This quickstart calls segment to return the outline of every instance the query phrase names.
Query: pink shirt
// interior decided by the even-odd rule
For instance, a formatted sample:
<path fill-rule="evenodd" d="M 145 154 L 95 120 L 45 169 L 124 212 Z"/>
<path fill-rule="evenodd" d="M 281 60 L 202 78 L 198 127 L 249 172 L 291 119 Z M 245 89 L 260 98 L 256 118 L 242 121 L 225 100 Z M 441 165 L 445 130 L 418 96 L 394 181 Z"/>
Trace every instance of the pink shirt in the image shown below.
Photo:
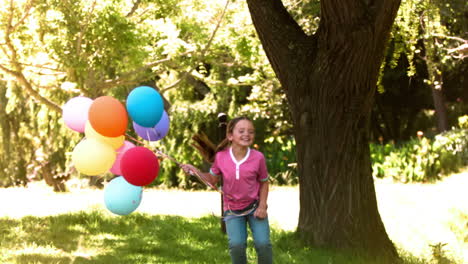
<path fill-rule="evenodd" d="M 244 208 L 259 198 L 260 182 L 267 181 L 269 176 L 268 175 L 265 159 L 263 154 L 257 150 L 248 148 L 247 154 L 242 160 L 238 161 L 235 158 L 232 152 L 232 148 L 230 147 L 216 153 L 215 160 L 210 170 L 210 174 L 217 176 L 222 175 L 223 179 L 223 185 L 222 189 L 225 194 L 224 197 L 224 210 L 239 210 Z"/>

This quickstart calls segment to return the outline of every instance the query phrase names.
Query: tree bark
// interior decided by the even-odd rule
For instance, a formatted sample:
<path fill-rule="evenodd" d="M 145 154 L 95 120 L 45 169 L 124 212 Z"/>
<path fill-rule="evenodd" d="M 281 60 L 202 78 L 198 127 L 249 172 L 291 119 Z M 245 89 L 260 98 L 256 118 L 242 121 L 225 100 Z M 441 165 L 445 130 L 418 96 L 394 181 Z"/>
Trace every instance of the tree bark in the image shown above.
<path fill-rule="evenodd" d="M 437 132 L 441 133 L 449 130 L 447 112 L 445 104 L 445 97 L 442 90 L 443 85 L 442 74 L 436 69 L 434 70 L 429 70 L 435 83 L 431 83 L 431 88 L 434 105 L 437 121 Z M 435 63 L 429 61 L 426 63 Z M 434 66 L 427 66 L 430 67 L 436 67 Z"/>
<path fill-rule="evenodd" d="M 289 14 L 280 1 L 274 0 L 247 0 L 254 25 L 273 68 L 287 94 L 295 132 L 300 190 L 300 210 L 298 228 L 299 235 L 312 246 L 331 249 L 350 250 L 378 256 L 398 257 L 395 248 L 387 234 L 378 211 L 375 190 L 372 176 L 369 146 L 369 120 L 375 92 L 378 72 L 383 56 L 386 42 L 400 2 L 399 0 L 370 1 L 343 1 L 321 0 L 321 22 L 315 35 L 307 36 Z"/>

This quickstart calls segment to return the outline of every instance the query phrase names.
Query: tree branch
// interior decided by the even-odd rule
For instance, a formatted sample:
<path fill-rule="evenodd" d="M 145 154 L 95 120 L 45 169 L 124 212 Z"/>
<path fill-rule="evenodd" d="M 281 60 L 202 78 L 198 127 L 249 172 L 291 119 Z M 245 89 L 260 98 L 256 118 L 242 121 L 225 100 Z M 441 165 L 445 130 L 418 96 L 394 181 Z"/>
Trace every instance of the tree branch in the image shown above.
<path fill-rule="evenodd" d="M 25 8 L 25 12 L 23 16 L 16 24 L 12 26 L 12 31 L 16 31 L 17 27 L 22 24 L 31 13 L 30 12 L 34 3 L 34 0 L 30 0 L 32 1 L 28 2 Z"/>
<path fill-rule="evenodd" d="M 126 17 L 130 17 L 131 16 L 135 13 L 138 8 L 140 3 L 141 3 L 141 0 L 136 0 L 134 3 L 132 8 L 129 13 L 127 13 Z"/>
<path fill-rule="evenodd" d="M 466 43 L 464 44 L 468 43 L 468 40 L 458 37 L 454 36 L 449 36 L 442 34 L 433 34 L 435 33 L 431 34 L 432 36 L 440 38 L 444 38 L 452 40 L 455 40 L 459 42 Z"/>
<path fill-rule="evenodd" d="M 19 82 L 34 99 L 44 104 L 51 109 L 58 112 L 61 112 L 62 110 L 60 106 L 54 102 L 42 96 L 34 89 L 32 85 L 23 74 L 22 72 L 10 71 L 8 73 L 14 76 Z M 4 67 L 0 65 L 1 70 L 5 70 L 5 67 Z"/>
<path fill-rule="evenodd" d="M 130 79 L 134 76 L 143 72 L 153 67 L 163 63 L 168 62 L 172 60 L 172 58 L 165 58 L 145 65 L 135 70 L 121 74 L 121 76 L 111 80 L 106 80 L 102 83 L 96 84 L 97 87 L 105 89 L 108 88 L 113 87 L 117 85 L 123 85 L 123 83 L 132 83 L 136 80 L 128 80 Z M 179 56 L 183 56 L 192 53 L 192 51 L 188 51 L 188 52 L 183 53 Z"/>
<path fill-rule="evenodd" d="M 203 97 L 211 91 L 210 87 L 204 82 L 201 80 L 197 78 L 188 72 L 184 72 L 182 73 L 183 77 L 181 78 L 185 79 L 185 81 L 194 87 L 196 91 L 202 95 Z"/>
<path fill-rule="evenodd" d="M 63 71 L 56 68 L 48 67 L 44 65 L 37 65 L 25 63 L 19 63 L 24 66 L 36 68 L 41 69 L 52 71 L 59 73 L 64 73 Z"/>
<path fill-rule="evenodd" d="M 211 35 L 209 40 L 202 51 L 201 51 L 199 60 L 202 61 L 205 56 L 215 37 L 218 30 L 219 29 L 224 18 L 231 0 L 227 0 L 222 12 L 219 18 L 216 26 Z M 188 73 L 192 70 L 188 68 L 188 70 L 182 73 L 181 72 L 182 77 L 172 84 L 167 87 L 161 89 L 160 92 L 163 93 L 178 86 L 181 82 L 182 80 L 187 79 L 187 78 L 189 74 L 192 78 L 196 78 L 191 75 Z"/>
<path fill-rule="evenodd" d="M 288 73 L 280 70 L 282 68 L 280 65 L 285 63 L 294 64 L 291 60 L 294 54 L 301 52 L 301 46 L 308 41 L 308 37 L 297 23 L 288 12 L 281 1 L 277 0 L 247 0 L 248 5 L 253 23 L 270 62 L 277 76 L 282 80 L 288 79 Z"/>
<path fill-rule="evenodd" d="M 16 76 L 18 73 L 15 71 L 8 68 L 1 64 L 0 65 L 0 69 L 4 71 L 6 73 L 10 75 Z"/>
<path fill-rule="evenodd" d="M 78 37 L 76 41 L 76 46 L 77 56 L 80 57 L 84 57 L 85 59 L 89 56 L 85 52 L 84 56 L 80 56 L 82 55 L 82 50 L 81 46 L 82 46 L 83 37 L 89 25 L 89 22 L 91 18 L 91 16 L 94 12 L 94 11 L 96 4 L 96 2 L 98 1 L 94 0 L 90 9 L 86 16 L 85 21 L 84 19 L 83 23 L 80 23 L 80 31 Z"/>
<path fill-rule="evenodd" d="M 176 87 L 181 83 L 182 79 L 181 77 L 180 79 L 179 79 L 173 83 L 166 87 L 160 89 L 161 94 L 162 93 L 166 93 L 165 92 L 172 89 Z"/>
<path fill-rule="evenodd" d="M 465 43 L 455 48 L 449 49 L 448 48 L 448 52 L 449 54 L 456 53 L 459 55 L 451 55 L 454 57 L 458 59 L 463 59 L 467 57 L 468 57 L 468 43 Z"/>
<path fill-rule="evenodd" d="M 223 20 L 228 7 L 230 3 L 230 0 L 227 0 L 221 15 L 213 32 L 208 42 L 204 48 L 201 53 L 201 59 L 203 59 L 214 38 L 221 24 L 222 20 Z"/>
<path fill-rule="evenodd" d="M 0 69 L 15 77 L 18 81 L 34 99 L 44 104 L 53 110 L 60 112 L 62 111 L 61 107 L 55 103 L 42 96 L 34 89 L 32 85 L 27 79 L 24 75 L 22 66 L 18 59 L 17 51 L 10 38 L 14 28 L 12 23 L 14 14 L 14 9 L 13 5 L 15 0 L 10 0 L 10 8 L 9 6 L 10 13 L 8 18 L 8 22 L 5 34 L 5 43 L 7 47 L 11 54 L 10 61 L 15 70 L 9 69 L 2 65 L 0 65 Z"/>
<path fill-rule="evenodd" d="M 453 40 L 463 43 L 458 46 L 453 48 L 449 48 L 445 50 L 450 54 L 456 53 L 456 55 L 450 55 L 454 58 L 459 59 L 463 59 L 467 57 L 468 55 L 468 40 L 459 37 L 453 36 L 449 36 L 442 34 L 431 34 L 431 36 L 438 38 L 443 38 L 451 40 Z"/>
<path fill-rule="evenodd" d="M 389 34 L 388 33 L 391 29 L 400 6 L 401 0 L 383 0 L 379 1 L 371 1 L 374 3 L 369 8 L 370 12 L 372 12 L 375 27 L 374 31 L 379 35 L 374 36 L 381 41 L 386 42 L 388 38 Z M 381 37 L 386 36 L 388 37 Z"/>

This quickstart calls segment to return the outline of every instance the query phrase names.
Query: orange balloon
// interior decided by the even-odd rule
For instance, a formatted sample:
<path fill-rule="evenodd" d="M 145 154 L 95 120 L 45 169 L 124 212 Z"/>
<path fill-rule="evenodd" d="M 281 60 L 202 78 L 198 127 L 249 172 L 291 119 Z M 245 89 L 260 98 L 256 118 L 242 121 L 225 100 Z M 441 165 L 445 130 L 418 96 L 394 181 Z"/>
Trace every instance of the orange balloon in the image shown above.
<path fill-rule="evenodd" d="M 127 112 L 124 106 L 116 99 L 110 96 L 102 96 L 95 99 L 91 105 L 89 109 L 88 115 L 88 119 L 93 129 L 100 134 L 107 137 L 116 137 L 120 136 L 124 134 L 127 128 L 128 120 Z"/>

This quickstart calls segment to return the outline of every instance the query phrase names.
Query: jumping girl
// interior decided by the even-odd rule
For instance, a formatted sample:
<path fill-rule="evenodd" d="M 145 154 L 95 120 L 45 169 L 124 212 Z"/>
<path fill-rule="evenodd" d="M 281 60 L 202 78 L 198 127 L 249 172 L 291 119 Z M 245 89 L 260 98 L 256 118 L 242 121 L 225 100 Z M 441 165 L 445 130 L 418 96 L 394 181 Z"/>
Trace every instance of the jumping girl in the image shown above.
<path fill-rule="evenodd" d="M 233 264 L 247 264 L 246 254 L 247 240 L 247 222 L 251 229 L 259 264 L 272 264 L 272 249 L 267 211 L 267 202 L 269 187 L 268 181 L 269 177 L 264 156 L 261 152 L 250 148 L 254 141 L 255 133 L 253 122 L 248 117 L 238 117 L 228 122 L 226 137 L 216 149 L 214 160 L 209 173 L 203 173 L 192 165 L 188 164 L 181 165 L 182 169 L 187 173 L 200 175 L 211 184 L 215 185 L 222 176 L 223 183 L 222 187 L 224 206 L 224 216 L 228 238 L 230 255 Z"/>

